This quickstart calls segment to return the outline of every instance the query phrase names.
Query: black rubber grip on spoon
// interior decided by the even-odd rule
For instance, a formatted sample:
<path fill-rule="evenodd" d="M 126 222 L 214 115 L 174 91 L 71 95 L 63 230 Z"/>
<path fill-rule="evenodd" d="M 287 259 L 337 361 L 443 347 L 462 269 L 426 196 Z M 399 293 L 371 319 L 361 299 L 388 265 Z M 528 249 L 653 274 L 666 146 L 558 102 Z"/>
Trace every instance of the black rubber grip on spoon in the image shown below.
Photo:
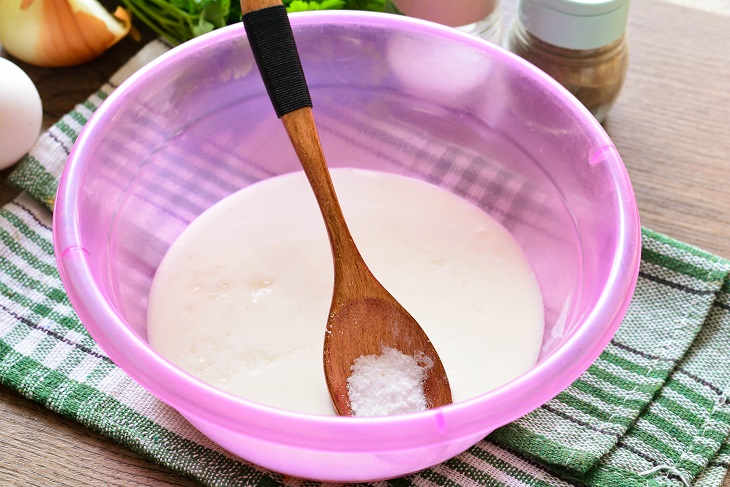
<path fill-rule="evenodd" d="M 312 102 L 304 74 L 286 9 L 283 5 L 265 8 L 247 13 L 242 18 L 249 42 L 265 86 L 278 117 L 304 107 L 312 107 Z"/>

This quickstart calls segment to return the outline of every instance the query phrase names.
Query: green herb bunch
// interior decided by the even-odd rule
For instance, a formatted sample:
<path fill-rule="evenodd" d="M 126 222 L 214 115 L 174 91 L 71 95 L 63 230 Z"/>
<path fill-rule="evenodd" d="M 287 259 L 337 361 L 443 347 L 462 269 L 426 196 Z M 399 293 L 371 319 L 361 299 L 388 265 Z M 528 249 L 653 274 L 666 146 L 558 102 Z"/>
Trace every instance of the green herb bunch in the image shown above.
<path fill-rule="evenodd" d="M 158 34 L 164 37 L 174 44 L 178 44 L 221 27 L 241 21 L 241 8 L 238 0 L 121 0 L 132 13 L 134 18 L 142 22 Z M 383 11 L 384 0 L 282 0 L 289 12 L 312 10 L 347 9 Z"/>

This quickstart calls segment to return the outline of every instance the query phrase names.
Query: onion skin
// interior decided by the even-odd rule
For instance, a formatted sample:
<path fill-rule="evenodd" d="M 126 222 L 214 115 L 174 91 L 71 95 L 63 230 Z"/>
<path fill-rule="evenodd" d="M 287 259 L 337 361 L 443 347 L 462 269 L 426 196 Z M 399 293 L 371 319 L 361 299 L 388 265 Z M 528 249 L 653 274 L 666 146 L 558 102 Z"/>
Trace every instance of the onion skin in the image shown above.
<path fill-rule="evenodd" d="M 94 0 L 0 0 L 0 42 L 4 50 L 20 60 L 36 66 L 49 67 L 62 67 L 80 64 L 95 58 L 127 35 L 131 27 L 131 18 L 125 10 L 120 8 L 112 15 Z"/>

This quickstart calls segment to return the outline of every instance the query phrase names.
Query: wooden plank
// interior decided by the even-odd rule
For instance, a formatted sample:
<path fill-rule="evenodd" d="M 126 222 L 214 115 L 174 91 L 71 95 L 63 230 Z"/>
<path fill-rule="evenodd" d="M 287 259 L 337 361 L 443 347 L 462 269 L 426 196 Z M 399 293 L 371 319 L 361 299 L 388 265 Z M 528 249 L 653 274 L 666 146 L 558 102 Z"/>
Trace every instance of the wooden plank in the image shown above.
<path fill-rule="evenodd" d="M 614 141 L 626 165 L 636 193 L 643 225 L 726 258 L 730 258 L 730 130 L 730 59 L 726 54 L 730 44 L 730 17 L 709 14 L 696 10 L 653 2 L 632 2 L 629 30 L 630 60 L 628 75 L 620 97 L 604 126 Z"/>

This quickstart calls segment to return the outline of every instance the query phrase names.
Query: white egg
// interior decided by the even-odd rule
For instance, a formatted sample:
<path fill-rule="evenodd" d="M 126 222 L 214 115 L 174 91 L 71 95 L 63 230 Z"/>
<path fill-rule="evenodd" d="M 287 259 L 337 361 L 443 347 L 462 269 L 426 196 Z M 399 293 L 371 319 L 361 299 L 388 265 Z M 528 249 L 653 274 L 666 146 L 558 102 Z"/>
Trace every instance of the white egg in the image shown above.
<path fill-rule="evenodd" d="M 39 136 L 42 125 L 42 103 L 38 92 L 33 82 L 22 69 L 7 59 L 0 57 L 0 169 L 4 169 L 19 161 L 31 148 Z"/>

